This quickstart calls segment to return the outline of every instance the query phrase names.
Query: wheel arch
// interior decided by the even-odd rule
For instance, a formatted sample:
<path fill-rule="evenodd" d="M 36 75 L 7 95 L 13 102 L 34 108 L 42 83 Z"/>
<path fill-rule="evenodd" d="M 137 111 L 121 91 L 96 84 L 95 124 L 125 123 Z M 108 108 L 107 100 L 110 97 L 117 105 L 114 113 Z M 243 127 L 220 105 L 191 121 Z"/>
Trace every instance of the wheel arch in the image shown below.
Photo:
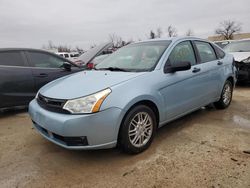
<path fill-rule="evenodd" d="M 119 142 L 121 127 L 125 119 L 125 118 L 130 111 L 130 110 L 139 105 L 144 105 L 152 109 L 156 117 L 157 124 L 157 128 L 158 128 L 160 119 L 160 115 L 159 108 L 156 103 L 152 100 L 148 99 L 141 99 L 143 100 L 138 100 L 132 104 L 126 106 L 124 115 L 123 116 L 119 127 L 118 134 L 118 139 L 117 137 L 118 144 Z"/>
<path fill-rule="evenodd" d="M 235 83 L 233 76 L 229 76 L 226 80 L 230 81 L 233 87 L 234 87 Z"/>
<path fill-rule="evenodd" d="M 128 108 L 127 109 L 122 121 L 123 121 L 126 116 L 128 112 L 136 106 L 140 105 L 144 105 L 152 109 L 156 117 L 157 123 L 157 127 L 159 123 L 159 120 L 160 116 L 158 107 L 152 100 L 144 99 L 146 100 L 141 100 L 136 102 Z"/>

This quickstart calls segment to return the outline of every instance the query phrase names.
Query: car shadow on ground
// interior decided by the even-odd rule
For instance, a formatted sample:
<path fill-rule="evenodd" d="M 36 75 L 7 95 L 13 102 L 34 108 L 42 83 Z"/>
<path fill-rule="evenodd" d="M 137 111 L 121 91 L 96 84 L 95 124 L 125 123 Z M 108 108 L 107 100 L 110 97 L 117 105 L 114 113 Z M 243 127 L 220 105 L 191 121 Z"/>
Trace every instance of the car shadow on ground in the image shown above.
<path fill-rule="evenodd" d="M 26 107 L 22 107 L 13 109 L 0 110 L 0 119 L 3 118 L 5 118 L 17 115 L 23 113 L 28 112 L 28 108 Z"/>
<path fill-rule="evenodd" d="M 250 82 L 237 82 L 236 87 L 237 88 L 250 88 Z"/>

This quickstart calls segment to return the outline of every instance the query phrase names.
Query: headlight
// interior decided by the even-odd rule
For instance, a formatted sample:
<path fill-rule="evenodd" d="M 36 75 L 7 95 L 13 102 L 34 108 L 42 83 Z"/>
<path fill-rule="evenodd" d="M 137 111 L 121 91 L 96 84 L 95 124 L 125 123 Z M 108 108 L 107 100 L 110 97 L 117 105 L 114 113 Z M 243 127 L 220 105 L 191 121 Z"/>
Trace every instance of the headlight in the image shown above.
<path fill-rule="evenodd" d="M 100 108 L 102 103 L 105 99 L 111 92 L 111 88 L 110 90 L 109 88 L 91 95 L 80 98 L 74 99 L 72 100 L 68 100 L 63 107 L 63 109 L 64 109 L 72 113 L 72 114 L 77 113 L 75 114 L 82 113 L 91 113 L 98 112 Z"/>

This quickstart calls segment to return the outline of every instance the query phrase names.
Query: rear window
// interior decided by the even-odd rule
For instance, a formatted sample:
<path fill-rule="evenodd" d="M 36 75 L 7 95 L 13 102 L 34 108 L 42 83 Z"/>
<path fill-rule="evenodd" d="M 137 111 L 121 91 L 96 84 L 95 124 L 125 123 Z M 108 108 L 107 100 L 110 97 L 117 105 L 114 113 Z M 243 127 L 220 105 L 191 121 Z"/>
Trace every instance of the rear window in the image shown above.
<path fill-rule="evenodd" d="M 10 51 L 8 52 L 0 52 L 0 65 L 11 66 L 25 66 L 25 64 L 22 56 L 20 52 L 18 51 Z"/>
<path fill-rule="evenodd" d="M 213 61 L 217 59 L 216 56 L 215 52 L 211 45 L 209 43 L 200 41 L 195 41 L 195 44 L 198 50 L 200 56 L 201 62 L 202 63 Z"/>

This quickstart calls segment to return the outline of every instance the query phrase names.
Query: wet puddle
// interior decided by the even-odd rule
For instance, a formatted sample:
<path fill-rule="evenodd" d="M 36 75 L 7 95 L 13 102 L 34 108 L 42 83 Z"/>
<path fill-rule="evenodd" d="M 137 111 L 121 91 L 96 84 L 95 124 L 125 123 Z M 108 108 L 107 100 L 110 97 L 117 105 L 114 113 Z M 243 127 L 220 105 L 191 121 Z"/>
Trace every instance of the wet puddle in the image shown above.
<path fill-rule="evenodd" d="M 250 128 L 250 120 L 249 120 L 237 115 L 234 115 L 233 118 L 234 123 L 235 123 L 240 126 L 243 127 L 245 127 Z"/>

